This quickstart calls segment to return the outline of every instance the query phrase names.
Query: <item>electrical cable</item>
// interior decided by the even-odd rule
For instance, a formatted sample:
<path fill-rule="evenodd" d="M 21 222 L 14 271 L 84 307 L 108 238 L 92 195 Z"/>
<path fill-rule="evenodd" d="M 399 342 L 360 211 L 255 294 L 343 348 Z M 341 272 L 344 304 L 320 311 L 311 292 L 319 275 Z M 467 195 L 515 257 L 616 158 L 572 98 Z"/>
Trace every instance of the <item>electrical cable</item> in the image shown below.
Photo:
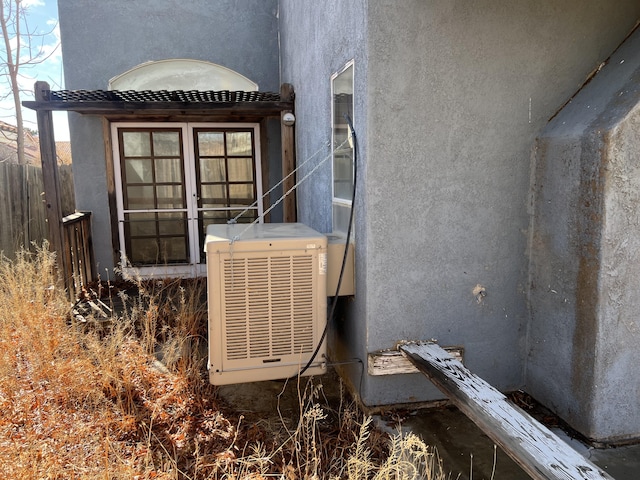
<path fill-rule="evenodd" d="M 353 125 L 352 120 L 348 114 L 343 114 L 349 129 L 348 138 L 352 144 L 353 152 L 353 181 L 352 198 L 350 214 L 346 237 L 345 247 L 345 251 L 343 256 L 341 268 L 337 283 L 336 292 L 332 300 L 331 308 L 324 328 L 320 339 L 312 355 L 305 366 L 295 375 L 289 378 L 295 378 L 304 374 L 314 361 L 325 339 L 328 329 L 329 324 L 334 320 L 335 311 L 337 304 L 348 257 L 349 244 L 353 225 L 354 215 L 354 208 L 356 196 L 357 174 L 357 157 L 358 147 L 356 133 Z"/>

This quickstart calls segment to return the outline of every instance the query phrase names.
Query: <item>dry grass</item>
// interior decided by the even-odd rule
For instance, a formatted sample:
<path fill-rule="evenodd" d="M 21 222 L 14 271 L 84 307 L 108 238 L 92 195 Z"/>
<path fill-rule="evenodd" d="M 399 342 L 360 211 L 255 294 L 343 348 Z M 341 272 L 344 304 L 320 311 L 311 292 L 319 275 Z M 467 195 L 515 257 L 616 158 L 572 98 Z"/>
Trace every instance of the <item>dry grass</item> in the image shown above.
<path fill-rule="evenodd" d="M 79 324 L 69 318 L 69 306 L 56 282 L 54 259 L 45 249 L 33 254 L 23 252 L 16 261 L 0 260 L 0 477 L 30 480 L 34 478 L 156 479 L 324 478 L 375 479 L 445 478 L 435 454 L 414 436 L 393 438 L 389 444 L 352 405 L 341 404 L 336 410 L 319 406 L 320 387 L 311 381 L 300 387 L 300 413 L 292 423 L 283 421 L 278 428 L 268 428 L 258 422 L 244 422 L 239 413 L 225 407 L 217 397 L 217 389 L 208 383 L 201 353 L 206 345 L 206 311 L 201 303 L 204 282 L 194 282 L 188 289 L 175 282 L 138 283 L 138 294 L 125 300 L 131 306 L 123 317 Z"/>

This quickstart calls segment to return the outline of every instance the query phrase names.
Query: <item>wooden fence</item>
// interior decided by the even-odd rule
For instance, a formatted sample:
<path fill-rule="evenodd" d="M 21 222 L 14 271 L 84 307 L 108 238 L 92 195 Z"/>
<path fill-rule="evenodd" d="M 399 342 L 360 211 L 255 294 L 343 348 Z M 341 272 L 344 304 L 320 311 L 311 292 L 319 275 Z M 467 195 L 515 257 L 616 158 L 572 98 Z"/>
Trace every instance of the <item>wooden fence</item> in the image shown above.
<path fill-rule="evenodd" d="M 15 259 L 15 253 L 22 248 L 32 250 L 34 245 L 41 245 L 43 240 L 47 238 L 46 209 L 44 202 L 44 191 L 41 168 L 37 166 L 0 163 L 0 250 L 4 256 Z M 62 195 L 62 210 L 64 216 L 75 212 L 75 205 L 71 165 L 59 166 L 59 178 Z"/>

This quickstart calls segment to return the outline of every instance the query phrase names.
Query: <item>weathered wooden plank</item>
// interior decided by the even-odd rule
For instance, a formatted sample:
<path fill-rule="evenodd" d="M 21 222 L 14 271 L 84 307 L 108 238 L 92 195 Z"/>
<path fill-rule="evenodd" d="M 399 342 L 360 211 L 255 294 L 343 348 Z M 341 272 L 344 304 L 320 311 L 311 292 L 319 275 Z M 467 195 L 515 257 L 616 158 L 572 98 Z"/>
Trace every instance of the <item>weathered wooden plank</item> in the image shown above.
<path fill-rule="evenodd" d="M 12 182 L 11 169 L 9 163 L 0 162 L 0 219 L 2 227 L 0 229 L 0 252 L 6 257 L 13 258 L 15 254 L 15 249 L 13 241 L 14 235 L 13 214 L 11 198 L 12 198 Z"/>
<path fill-rule="evenodd" d="M 65 268 L 69 273 L 71 281 L 69 288 L 70 294 L 73 286 L 73 292 L 76 297 L 80 295 L 83 288 L 87 286 L 96 276 L 93 256 L 93 252 L 91 228 L 91 212 L 76 212 L 63 218 L 63 222 L 65 243 L 65 257 L 68 263 Z"/>
<path fill-rule="evenodd" d="M 59 266 L 64 267 L 67 263 L 63 257 L 64 253 L 63 247 L 64 243 L 64 236 L 62 226 L 62 212 L 58 169 L 52 116 L 51 111 L 37 111 L 37 118 L 41 159 L 42 165 L 47 217 L 49 236 L 50 249 L 59 255 Z M 45 82 L 35 82 L 34 95 L 37 100 L 45 100 L 49 85 Z M 68 272 L 62 272 L 66 284 Z"/>
<path fill-rule="evenodd" d="M 573 480 L 594 480 L 613 479 L 608 474 L 590 462 L 541 424 L 513 404 L 501 393 L 485 381 L 471 372 L 439 346 L 434 343 L 400 345 L 399 348 L 412 362 L 425 375 L 464 413 L 534 479 Z"/>
<path fill-rule="evenodd" d="M 28 206 L 28 212 L 29 222 L 28 226 L 29 248 L 33 248 L 32 245 L 41 246 L 43 241 L 47 236 L 48 230 L 46 220 L 46 212 L 44 200 L 43 190 L 42 169 L 37 166 L 26 166 L 28 178 L 28 184 L 27 197 L 23 200 Z"/>
<path fill-rule="evenodd" d="M 271 205 L 271 197 L 268 191 L 270 187 L 270 166 L 268 148 L 268 142 L 261 140 L 260 145 L 261 170 L 263 190 L 267 191 L 263 195 L 262 200 L 263 211 L 267 211 Z M 268 138 L 267 121 L 266 117 L 259 120 L 260 130 L 260 138 L 264 139 Z M 271 212 L 269 212 L 264 215 L 263 221 L 266 223 L 271 223 Z"/>
<path fill-rule="evenodd" d="M 374 376 L 378 376 L 402 374 L 409 374 L 422 373 L 404 354 L 397 350 L 382 350 L 374 352 L 368 354 L 368 374 Z M 457 346 L 447 346 L 442 348 L 463 364 L 463 355 L 464 351 L 463 347 Z"/>
<path fill-rule="evenodd" d="M 82 245 L 82 254 L 84 273 L 83 284 L 86 285 L 92 282 L 97 277 L 96 270 L 96 266 L 94 261 L 93 248 L 91 222 L 91 218 L 90 213 L 86 213 L 87 216 L 81 225 Z"/>
<path fill-rule="evenodd" d="M 71 165 L 58 165 L 59 180 L 61 200 L 61 211 L 63 216 L 69 215 L 75 211 L 75 197 L 73 176 L 72 167 Z"/>
<path fill-rule="evenodd" d="M 120 252 L 125 247 L 120 245 L 117 206 L 116 180 L 115 175 L 110 122 L 105 118 L 102 119 L 102 125 L 104 144 L 107 189 L 108 200 L 110 216 L 111 245 L 112 249 L 111 252 L 114 264 L 118 264 L 120 260 Z M 92 266 L 94 274 L 96 271 L 96 265 Z"/>
<path fill-rule="evenodd" d="M 19 174 L 19 182 L 16 182 L 16 186 L 17 194 L 14 199 L 20 202 L 16 204 L 15 212 L 16 216 L 15 220 L 20 233 L 19 237 L 16 240 L 16 244 L 17 248 L 22 248 L 28 250 L 30 246 L 29 223 L 29 206 L 27 200 L 28 196 L 29 166 L 25 165 L 25 168 L 20 169 Z"/>

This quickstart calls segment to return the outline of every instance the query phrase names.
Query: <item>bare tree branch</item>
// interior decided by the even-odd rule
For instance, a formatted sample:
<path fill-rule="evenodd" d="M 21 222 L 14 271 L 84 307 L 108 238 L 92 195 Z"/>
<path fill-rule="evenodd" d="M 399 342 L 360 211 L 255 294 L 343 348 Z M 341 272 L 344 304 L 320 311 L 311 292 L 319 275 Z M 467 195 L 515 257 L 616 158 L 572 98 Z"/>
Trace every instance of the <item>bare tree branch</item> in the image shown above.
<path fill-rule="evenodd" d="M 55 25 L 47 32 L 37 32 L 37 28 L 30 28 L 27 18 L 27 8 L 23 5 L 22 0 L 0 0 L 0 26 L 2 30 L 3 45 L 0 43 L 0 82 L 6 82 L 9 87 L 9 93 L 0 97 L 1 101 L 11 96 L 14 104 L 16 121 L 18 162 L 25 163 L 24 141 L 25 133 L 24 123 L 21 106 L 21 94 L 29 92 L 20 87 L 20 81 L 26 78 L 20 72 L 33 68 L 49 59 L 60 46 L 56 45 L 50 52 L 46 51 L 45 38 L 55 30 Z"/>

